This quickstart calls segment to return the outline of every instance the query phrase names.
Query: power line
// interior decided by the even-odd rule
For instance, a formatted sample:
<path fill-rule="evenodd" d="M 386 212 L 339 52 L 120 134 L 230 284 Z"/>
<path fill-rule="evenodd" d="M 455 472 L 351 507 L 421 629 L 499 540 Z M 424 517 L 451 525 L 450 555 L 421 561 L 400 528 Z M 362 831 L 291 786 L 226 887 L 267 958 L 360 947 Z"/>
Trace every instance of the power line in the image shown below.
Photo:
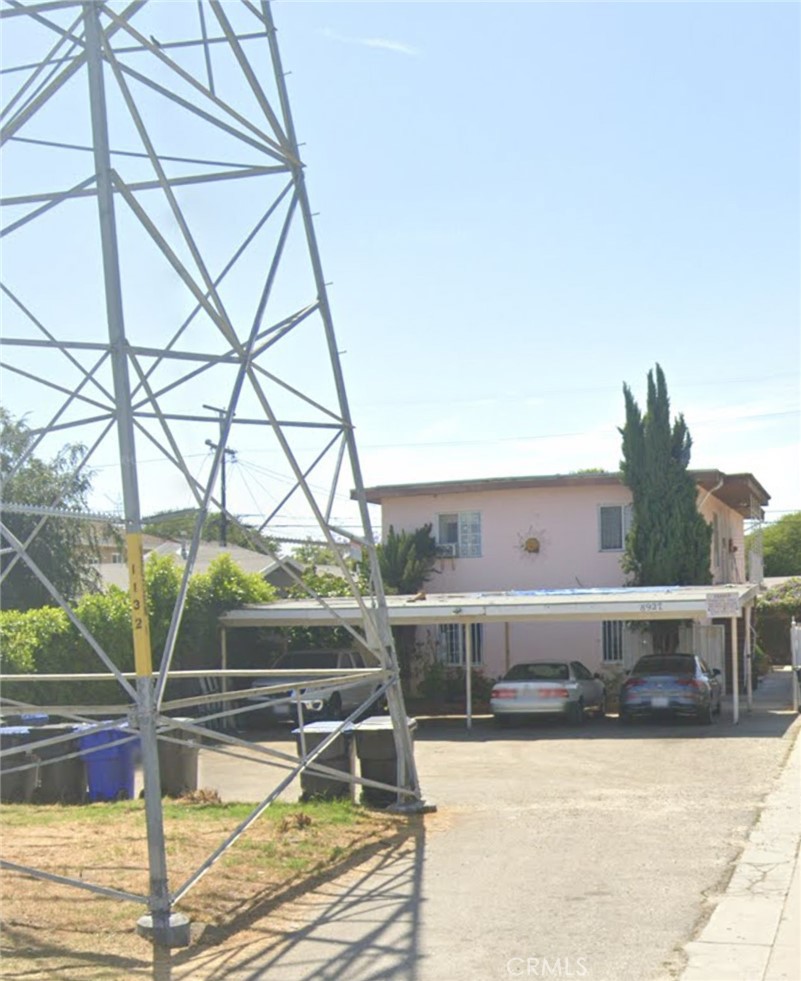
<path fill-rule="evenodd" d="M 598 430 L 584 430 L 567 432 L 523 435 L 503 437 L 490 437 L 479 439 L 397 443 L 361 443 L 362 448 L 381 449 L 416 447 L 440 447 L 478 445 L 490 443 L 521 442 L 560 438 L 558 439 L 592 436 L 598 436 Z M 763 413 L 728 417 L 730 421 L 779 417 L 797 415 L 801 414 L 801 408 L 773 413 Z M 613 431 L 610 427 L 610 436 Z"/>
<path fill-rule="evenodd" d="M 683 382 L 677 385 L 677 389 L 719 386 L 728 390 L 730 385 L 774 381 L 782 379 L 798 378 L 798 372 L 783 372 L 771 375 L 742 377 L 734 379 L 727 379 L 725 383 L 712 380 L 703 380 Z M 532 400 L 532 392 L 509 395 L 505 394 L 498 395 L 493 393 L 461 398 L 448 398 L 448 405 L 458 405 L 481 404 L 489 402 L 504 403 L 512 403 Z M 353 398 L 354 405 L 363 408 L 408 406 L 439 405 L 443 402 L 442 398 L 404 400 L 370 401 L 360 402 L 357 398 Z M 592 387 L 585 386 L 550 388 L 537 388 L 535 398 L 544 395 L 566 395 L 610 392 L 610 386 L 606 384 Z"/>
<path fill-rule="evenodd" d="M 499 437 L 494 436 L 481 439 L 378 443 L 360 443 L 360 448 L 381 449 L 420 447 L 441 447 L 479 445 L 491 443 L 515 442 L 597 436 L 599 430 L 579 430 L 581 431 L 558 432 Z M 801 409 L 797 408 L 775 412 L 734 415 L 727 417 L 728 422 L 787 417 L 801 415 Z M 248 461 L 248 467 L 254 471 L 262 471 L 265 475 L 290 484 L 295 478 Z M 274 449 L 249 448 L 246 451 L 250 456 L 278 452 Z M 139 466 L 163 462 L 163 458 L 139 459 Z M 94 470 L 113 469 L 117 464 L 94 464 Z M 427 403 L 409 403 L 394 402 L 381 404 L 396 406 Z M 185 454 L 184 458 L 188 460 L 201 454 Z M 610 424 L 609 432 L 616 428 Z M 448 404 L 458 404 L 449 399 Z"/>

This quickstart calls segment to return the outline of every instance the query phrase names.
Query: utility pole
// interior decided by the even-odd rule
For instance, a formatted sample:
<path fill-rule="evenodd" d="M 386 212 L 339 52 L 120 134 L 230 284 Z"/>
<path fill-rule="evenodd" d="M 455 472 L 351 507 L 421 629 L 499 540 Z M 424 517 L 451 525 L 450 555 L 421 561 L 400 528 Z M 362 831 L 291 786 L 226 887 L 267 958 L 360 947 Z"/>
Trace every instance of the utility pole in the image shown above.
<path fill-rule="evenodd" d="M 233 461 L 236 456 L 236 451 L 225 447 L 222 454 L 221 465 L 221 512 L 220 535 L 220 547 L 227 547 L 227 507 L 226 484 L 226 459 L 229 455 Z M 226 410 L 221 408 L 203 404 L 203 408 L 219 413 L 219 422 L 221 433 L 223 429 Z M 215 451 L 219 448 L 220 443 L 215 443 L 209 439 L 205 439 L 205 445 Z"/>

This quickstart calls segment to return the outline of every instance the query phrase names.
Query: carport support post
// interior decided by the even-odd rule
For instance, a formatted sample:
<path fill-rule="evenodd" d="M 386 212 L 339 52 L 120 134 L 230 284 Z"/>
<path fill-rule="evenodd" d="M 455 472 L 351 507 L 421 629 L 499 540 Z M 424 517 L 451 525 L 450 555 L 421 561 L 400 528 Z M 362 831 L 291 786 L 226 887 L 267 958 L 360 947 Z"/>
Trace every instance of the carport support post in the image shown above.
<path fill-rule="evenodd" d="M 469 623 L 464 625 L 465 635 L 465 689 L 466 711 L 466 726 L 469 731 L 472 727 L 472 674 L 473 652 L 473 639 L 472 624 Z"/>
<path fill-rule="evenodd" d="M 226 672 L 228 668 L 227 647 L 227 629 L 222 626 L 221 637 L 221 666 L 223 673 L 221 689 L 224 694 L 228 691 L 228 676 Z"/>
<path fill-rule="evenodd" d="M 744 610 L 744 653 L 746 676 L 747 710 L 750 714 L 753 707 L 753 664 L 751 646 L 751 615 L 752 605 L 749 603 Z"/>
<path fill-rule="evenodd" d="M 738 725 L 739 719 L 739 690 L 740 684 L 738 654 L 738 617 L 731 617 L 731 672 L 733 691 L 733 723 Z"/>

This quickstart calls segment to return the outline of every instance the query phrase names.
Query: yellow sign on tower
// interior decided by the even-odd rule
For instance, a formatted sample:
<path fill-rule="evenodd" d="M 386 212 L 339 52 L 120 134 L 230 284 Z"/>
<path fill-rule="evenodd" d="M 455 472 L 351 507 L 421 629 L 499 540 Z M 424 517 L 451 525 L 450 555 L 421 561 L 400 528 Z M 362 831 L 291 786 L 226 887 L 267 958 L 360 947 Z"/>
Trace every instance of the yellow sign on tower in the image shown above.
<path fill-rule="evenodd" d="M 136 674 L 141 677 L 152 675 L 152 657 L 144 578 L 144 562 L 142 538 L 141 533 L 131 533 L 126 536 L 129 578 L 129 590 L 131 606 L 135 666 Z"/>

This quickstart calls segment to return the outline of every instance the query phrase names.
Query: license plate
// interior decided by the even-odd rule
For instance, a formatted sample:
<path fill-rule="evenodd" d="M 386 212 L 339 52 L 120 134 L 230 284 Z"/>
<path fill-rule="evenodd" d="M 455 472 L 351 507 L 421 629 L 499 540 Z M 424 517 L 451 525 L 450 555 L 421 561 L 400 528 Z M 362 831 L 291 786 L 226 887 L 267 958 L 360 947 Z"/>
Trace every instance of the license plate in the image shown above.
<path fill-rule="evenodd" d="M 662 696 L 654 696 L 651 700 L 651 706 L 655 708 L 664 708 L 668 707 L 669 703 L 669 698 Z"/>

